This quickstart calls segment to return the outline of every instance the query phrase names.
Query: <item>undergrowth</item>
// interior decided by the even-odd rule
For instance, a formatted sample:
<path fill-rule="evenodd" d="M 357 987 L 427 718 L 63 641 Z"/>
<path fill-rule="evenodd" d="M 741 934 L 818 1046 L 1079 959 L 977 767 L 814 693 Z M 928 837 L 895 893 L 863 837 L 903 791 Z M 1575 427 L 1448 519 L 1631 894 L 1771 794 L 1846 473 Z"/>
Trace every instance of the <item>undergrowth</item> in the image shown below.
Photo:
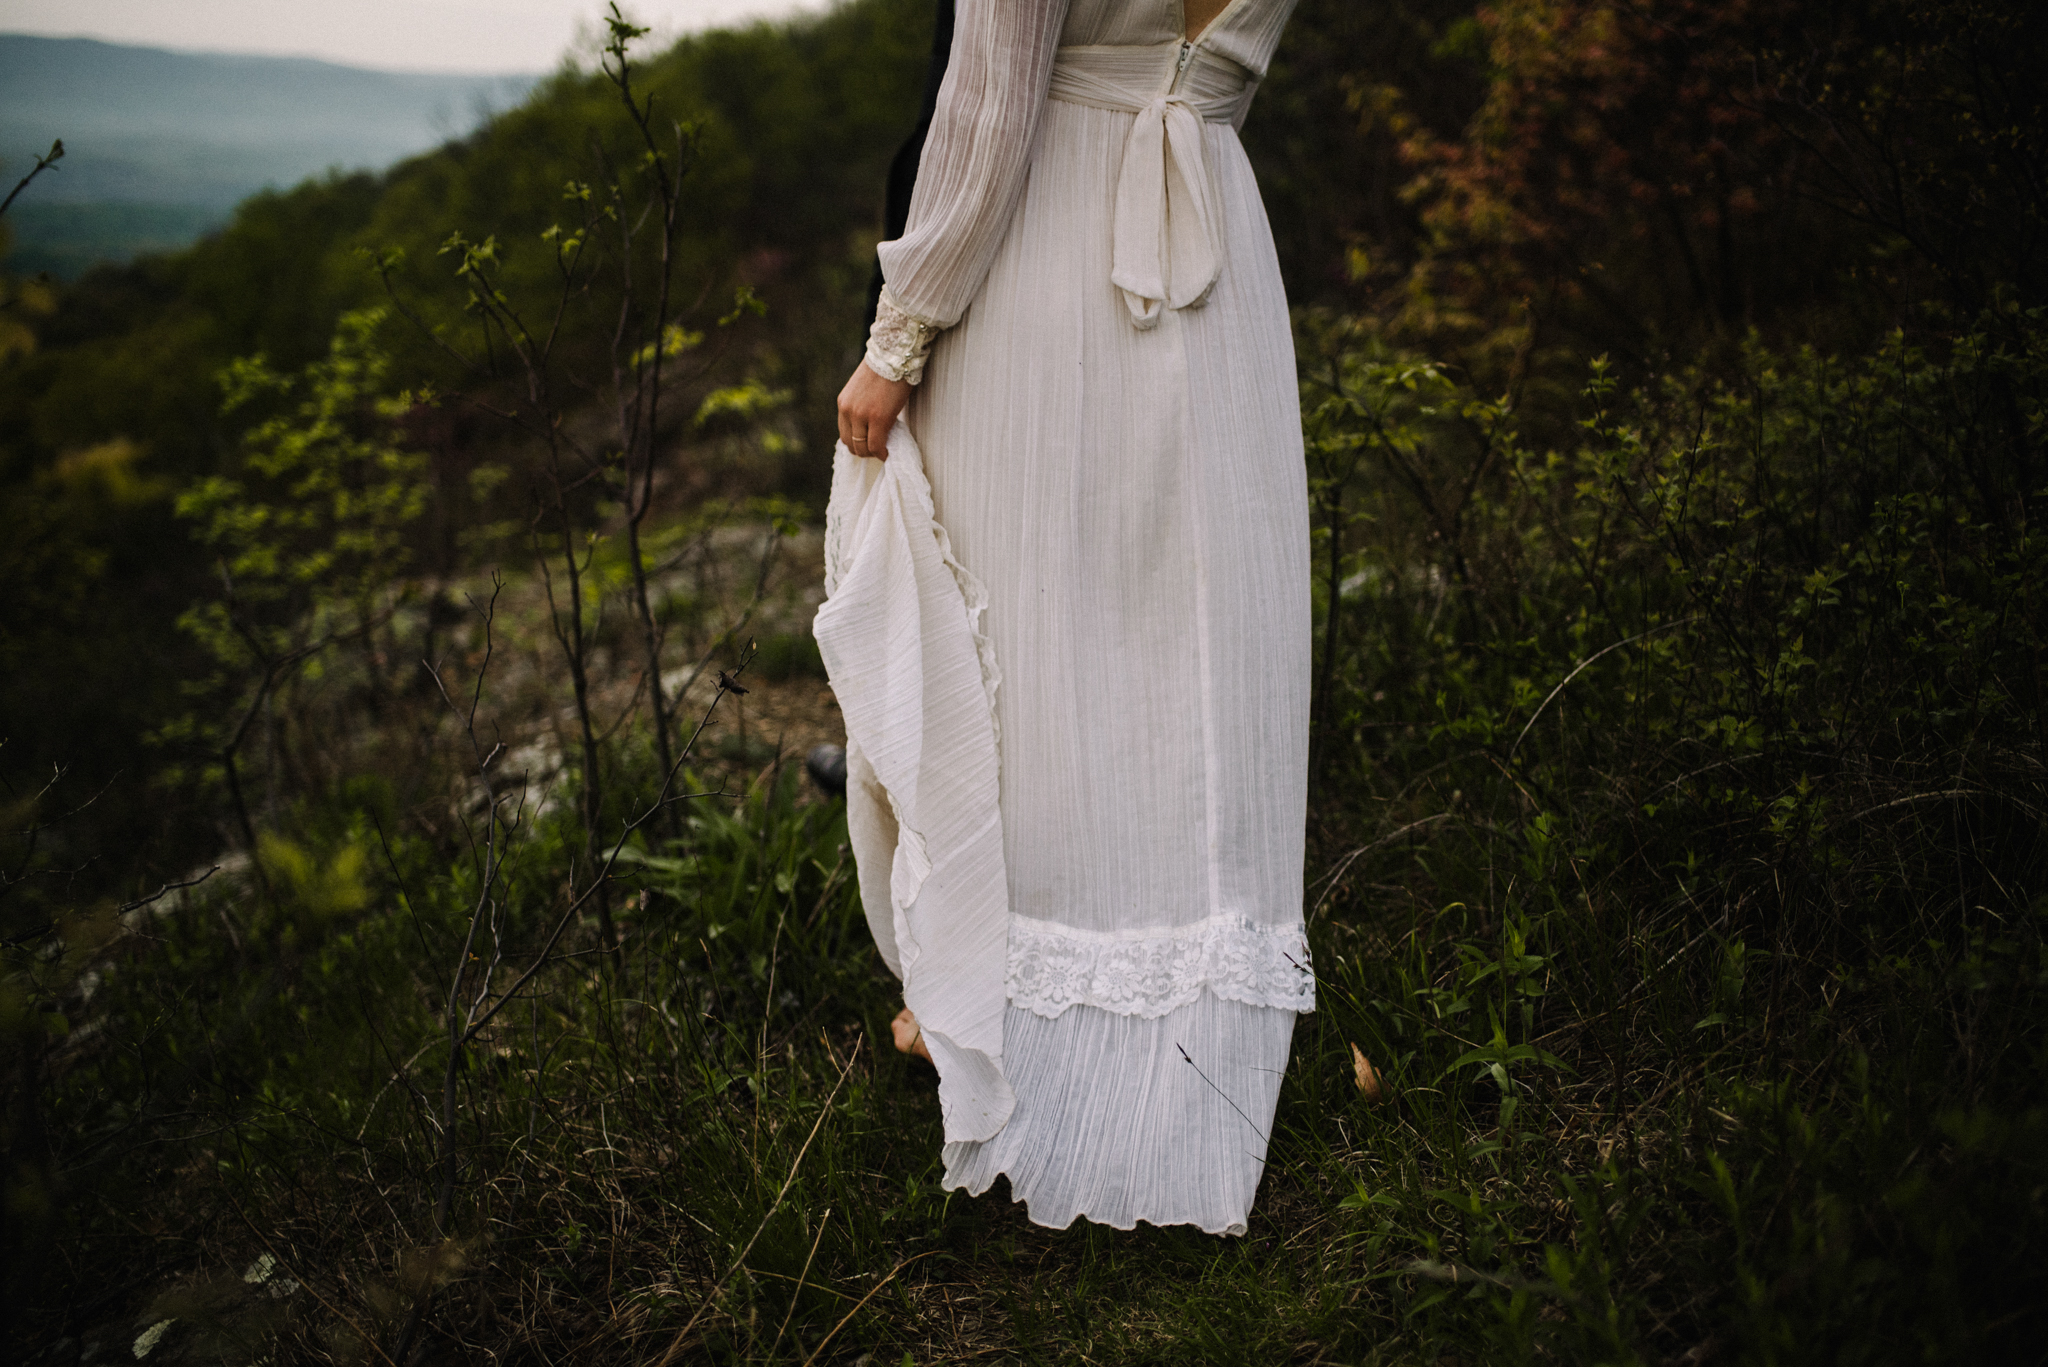
<path fill-rule="evenodd" d="M 1337 320 L 1304 330 L 1320 620 L 1308 912 L 1320 1008 L 1300 1024 L 1249 1234 L 1036 1228 L 1006 1198 L 943 1191 L 931 1076 L 884 1046 L 898 998 L 866 935 L 838 802 L 819 798 L 794 763 L 691 757 L 673 839 L 645 820 L 660 781 L 630 728 L 608 740 L 607 836 L 619 952 L 607 955 L 574 873 L 589 842 L 573 794 L 481 782 L 461 726 L 429 728 L 451 795 L 422 797 L 366 773 L 304 795 L 265 844 L 269 889 L 228 875 L 119 916 L 105 907 L 9 954 L 10 1028 L 46 1035 L 31 1116 L 43 1148 L 12 1180 L 42 1203 L 41 1255 L 10 1342 L 26 1360 L 641 1363 L 1885 1362 L 2030 1360 L 2048 1300 L 2048 971 L 2040 680 L 2045 554 L 2029 518 L 2041 486 L 2044 320 L 2008 310 L 1937 349 L 1895 339 L 1866 358 L 1750 353 L 1734 382 L 1688 378 L 1622 395 L 1595 368 L 1570 438 L 1530 444 L 1514 412 Z M 481 618 L 450 694 L 493 700 Z"/>

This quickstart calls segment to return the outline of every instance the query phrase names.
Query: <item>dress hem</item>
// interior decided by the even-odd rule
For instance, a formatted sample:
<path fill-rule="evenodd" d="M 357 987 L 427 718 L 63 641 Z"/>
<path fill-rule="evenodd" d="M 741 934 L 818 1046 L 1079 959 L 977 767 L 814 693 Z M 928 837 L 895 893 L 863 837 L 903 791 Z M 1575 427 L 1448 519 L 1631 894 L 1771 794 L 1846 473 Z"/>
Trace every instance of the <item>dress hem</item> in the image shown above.
<path fill-rule="evenodd" d="M 1062 1231 L 1072 1228 L 1076 1222 L 1083 1221 L 1124 1232 L 1135 1230 L 1141 1224 L 1160 1229 L 1175 1228 L 1194 1228 L 1205 1234 L 1218 1237 L 1242 1237 L 1248 1232 L 1248 1220 L 1226 1223 L 1214 1229 L 1197 1220 L 1170 1220 L 1162 1222 L 1133 1217 L 1127 1223 L 1101 1218 L 1085 1210 L 1076 1210 L 1062 1223 L 1055 1223 L 1032 1214 L 1030 1197 L 1017 1194 L 1012 1181 L 1012 1204 L 1022 1206 L 1027 1220 L 1041 1228 Z M 977 1190 L 964 1179 L 957 1182 L 942 1181 L 942 1189 L 961 1191 L 972 1198 L 980 1198 L 990 1191 L 998 1178 L 1009 1178 L 1007 1172 L 997 1171 Z"/>
<path fill-rule="evenodd" d="M 1203 991 L 1196 1001 L 1164 1018 L 1146 1019 L 1083 1008 L 1048 1021 L 1010 1005 L 1005 1023 L 1006 1068 L 1016 1087 L 1019 1104 L 1002 1131 L 987 1141 L 945 1144 L 943 1187 L 981 1197 L 1001 1175 L 1033 1224 L 1063 1230 L 1079 1218 L 1111 1228 L 1186 1226 L 1214 1235 L 1244 1234 L 1263 1174 L 1271 1121 L 1296 1022 L 1295 1012 L 1233 1002 Z"/>

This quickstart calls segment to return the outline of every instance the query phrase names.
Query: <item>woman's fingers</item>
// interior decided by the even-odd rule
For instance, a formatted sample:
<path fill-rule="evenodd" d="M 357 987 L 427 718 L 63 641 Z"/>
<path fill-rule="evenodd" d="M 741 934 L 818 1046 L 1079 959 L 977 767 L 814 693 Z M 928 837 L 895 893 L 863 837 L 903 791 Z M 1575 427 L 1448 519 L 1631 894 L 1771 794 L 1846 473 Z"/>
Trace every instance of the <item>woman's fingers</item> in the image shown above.
<path fill-rule="evenodd" d="M 865 446 L 866 432 L 866 425 L 863 421 L 856 427 L 856 416 L 850 411 L 843 395 L 837 413 L 839 440 L 857 454 L 862 454 Z"/>
<path fill-rule="evenodd" d="M 839 437 L 854 455 L 887 459 L 887 436 L 908 400 L 910 387 L 906 382 L 883 379 L 863 362 L 857 367 L 837 399 Z"/>

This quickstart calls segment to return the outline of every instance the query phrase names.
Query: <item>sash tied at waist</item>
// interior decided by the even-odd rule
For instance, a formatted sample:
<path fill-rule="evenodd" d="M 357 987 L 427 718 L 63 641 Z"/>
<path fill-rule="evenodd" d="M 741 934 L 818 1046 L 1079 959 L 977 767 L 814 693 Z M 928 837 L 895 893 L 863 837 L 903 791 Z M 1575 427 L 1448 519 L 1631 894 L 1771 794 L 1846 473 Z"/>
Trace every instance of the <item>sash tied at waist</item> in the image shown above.
<path fill-rule="evenodd" d="M 1197 45 L 1180 72 L 1181 43 L 1158 46 L 1067 46 L 1058 50 L 1048 93 L 1050 99 L 1136 115 L 1126 139 L 1115 194 L 1111 281 L 1121 291 L 1135 327 L 1155 328 L 1165 308 L 1180 309 L 1203 304 L 1220 276 L 1223 259 L 1223 208 L 1204 152 L 1204 122 L 1236 122 L 1248 104 L 1257 82 L 1242 66 Z"/>

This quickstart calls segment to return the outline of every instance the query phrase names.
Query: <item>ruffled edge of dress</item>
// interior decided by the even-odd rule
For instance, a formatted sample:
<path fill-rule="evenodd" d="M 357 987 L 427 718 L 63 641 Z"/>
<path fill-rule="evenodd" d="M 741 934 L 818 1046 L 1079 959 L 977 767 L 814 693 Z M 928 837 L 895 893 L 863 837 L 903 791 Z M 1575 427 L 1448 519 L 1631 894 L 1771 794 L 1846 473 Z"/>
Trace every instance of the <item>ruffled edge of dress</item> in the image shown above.
<path fill-rule="evenodd" d="M 860 459 L 838 446 L 826 522 L 826 596 L 813 628 L 844 718 L 848 741 L 848 825 L 866 917 L 885 962 L 901 979 L 940 1076 L 940 1100 L 948 1142 L 987 1140 L 1005 1126 L 1016 1100 L 1003 1068 L 1004 975 L 1009 895 L 1002 847 L 994 693 L 1001 679 L 982 622 L 986 589 L 957 561 L 935 511 L 916 441 L 900 420 L 889 436 L 887 461 Z"/>
<path fill-rule="evenodd" d="M 1032 1223 L 1059 1230 L 1080 1219 L 1127 1231 L 1139 1224 L 1192 1226 L 1216 1235 L 1243 1235 L 1264 1170 L 1270 1135 L 1251 1117 L 1273 1117 L 1297 1016 L 1290 1011 L 1247 1005 L 1206 992 L 1161 1018 L 1149 1019 L 1080 1006 L 1049 1019 L 1012 1006 L 1005 1025 L 1006 1065 L 1019 1093 L 1018 1109 L 1002 1132 L 986 1142 L 945 1144 L 943 1186 L 980 1197 L 1002 1176 Z"/>

